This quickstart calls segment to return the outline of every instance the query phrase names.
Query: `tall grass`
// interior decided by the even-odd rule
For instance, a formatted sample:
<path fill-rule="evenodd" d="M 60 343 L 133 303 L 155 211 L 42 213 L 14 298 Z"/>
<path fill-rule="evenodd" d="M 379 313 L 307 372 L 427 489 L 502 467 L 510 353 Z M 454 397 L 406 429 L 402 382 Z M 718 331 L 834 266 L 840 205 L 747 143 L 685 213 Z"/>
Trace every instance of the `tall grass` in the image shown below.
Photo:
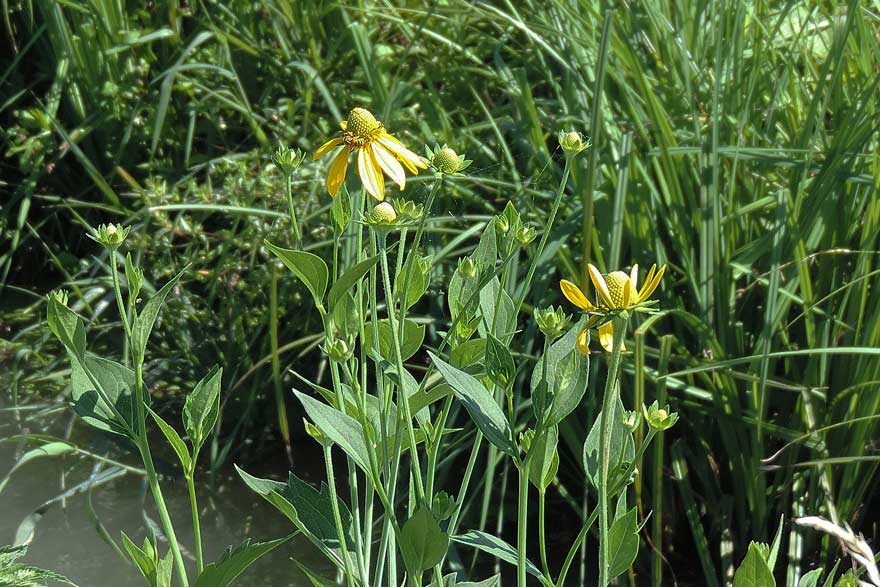
<path fill-rule="evenodd" d="M 819 512 L 859 527 L 877 489 L 877 460 L 872 448 L 880 413 L 880 294 L 875 286 L 880 235 L 878 112 L 878 6 L 863 2 L 576 2 L 454 2 L 424 6 L 371 2 L 350 5 L 326 2 L 200 3 L 147 13 L 100 1 L 79 8 L 44 0 L 6 10 L 17 51 L 2 69 L 9 197 L 4 200 L 3 292 L 44 292 L 48 282 L 68 281 L 94 306 L 96 320 L 112 292 L 94 262 L 79 266 L 65 260 L 83 250 L 74 225 L 106 218 L 132 221 L 158 237 L 140 242 L 145 254 L 165 250 L 165 277 L 191 259 L 204 274 L 199 297 L 168 344 L 208 365 L 220 359 L 231 368 L 244 408 L 223 416 L 228 438 L 243 438 L 267 421 L 277 428 L 271 392 L 273 377 L 295 363 L 300 349 L 314 349 L 318 323 L 291 324 L 304 292 L 281 285 L 276 313 L 270 310 L 271 273 L 254 244 L 283 226 L 282 181 L 268 169 L 268 146 L 280 141 L 312 149 L 350 106 L 367 103 L 389 123 L 420 130 L 416 142 L 453 144 L 475 159 L 468 181 L 456 183 L 453 206 L 462 214 L 486 214 L 506 198 L 542 220 L 563 169 L 547 132 L 561 126 L 587 130 L 595 146 L 572 172 L 576 197 L 564 203 L 563 223 L 554 234 L 544 259 L 559 269 L 537 274 L 532 301 L 557 302 L 556 279 L 582 280 L 585 261 L 605 268 L 656 261 L 673 267 L 662 289 L 664 313 L 641 323 L 629 344 L 639 368 L 627 371 L 629 400 L 667 399 L 683 415 L 679 427 L 657 443 L 640 468 L 639 510 L 654 517 L 643 533 L 673 564 L 693 547 L 701 556 L 697 573 L 646 559 L 641 573 L 660 586 L 675 577 L 723 585 L 753 537 L 769 539 L 779 518 Z M 793 587 L 812 562 L 834 555 L 835 544 L 802 537 L 788 526 L 786 584 Z M 474 238 L 452 219 L 427 236 L 432 252 L 453 262 Z M 502 500 L 503 484 L 485 484 L 482 498 L 464 507 L 476 525 L 503 529 L 504 515 L 487 505 Z M 208 343 L 193 324 L 207 307 L 230 318 Z M 559 431 L 568 459 L 578 464 L 586 429 L 570 424 Z M 582 479 L 574 476 L 559 481 L 559 507 L 579 507 Z M 303 229 L 329 245 L 330 233 L 306 215 Z M 581 411 L 590 422 L 601 394 L 594 389 Z M 319 195 L 298 193 L 313 214 L 325 203 Z M 53 251 L 38 277 L 24 271 L 30 259 L 44 259 Z M 212 452 L 218 464 L 236 445 L 232 439 Z M 277 330 L 277 354 L 264 336 Z M 244 317 L 235 311 L 245 302 L 252 310 Z M 247 295 L 232 283 L 247 280 Z"/>

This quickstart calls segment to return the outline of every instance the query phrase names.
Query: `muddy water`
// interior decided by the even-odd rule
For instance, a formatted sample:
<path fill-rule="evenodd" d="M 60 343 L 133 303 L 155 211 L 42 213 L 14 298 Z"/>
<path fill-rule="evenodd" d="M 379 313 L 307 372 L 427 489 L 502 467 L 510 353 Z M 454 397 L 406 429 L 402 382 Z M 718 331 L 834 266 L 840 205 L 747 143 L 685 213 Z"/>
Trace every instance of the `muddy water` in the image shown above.
<path fill-rule="evenodd" d="M 94 460 L 75 455 L 60 458 L 44 458 L 29 462 L 16 471 L 0 496 L 0 545 L 13 543 L 17 534 L 29 534 L 28 524 L 33 521 L 32 539 L 25 562 L 63 574 L 82 587 L 140 587 L 145 584 L 138 571 L 107 544 L 96 529 L 96 519 L 106 530 L 107 534 L 118 542 L 123 529 L 139 546 L 149 531 L 151 520 L 159 520 L 142 476 L 135 473 L 120 474 L 89 492 L 79 492 L 45 506 L 47 502 L 89 479 L 95 473 Z M 203 484 L 198 495 L 200 509 L 205 563 L 218 559 L 227 545 L 238 544 L 248 537 L 256 541 L 270 540 L 289 534 L 293 529 L 290 523 L 261 499 L 245 487 L 235 474 L 226 472 L 211 485 Z M 329 566 L 305 539 L 295 538 L 260 559 L 237 580 L 235 585 L 261 587 L 301 587 L 309 584 L 292 559 L 296 559 L 326 577 L 334 577 Z M 168 466 L 162 486 L 180 543 L 192 550 L 192 532 L 186 482 Z M 75 442 L 84 449 L 111 456 L 126 464 L 138 466 L 137 458 L 100 436 L 87 432 Z M 25 450 L 8 443 L 0 443 L 0 481 Z M 21 424 L 13 422 L 9 412 L 0 411 L 0 439 L 21 433 Z M 187 564 L 194 570 L 195 564 L 191 554 L 187 553 Z M 254 470 L 254 475 L 271 476 L 266 470 Z M 103 465 L 103 474 L 116 470 L 110 465 Z M 167 550 L 167 542 L 159 545 L 163 555 Z M 41 432 L 32 422 L 30 429 L 33 433 Z"/>

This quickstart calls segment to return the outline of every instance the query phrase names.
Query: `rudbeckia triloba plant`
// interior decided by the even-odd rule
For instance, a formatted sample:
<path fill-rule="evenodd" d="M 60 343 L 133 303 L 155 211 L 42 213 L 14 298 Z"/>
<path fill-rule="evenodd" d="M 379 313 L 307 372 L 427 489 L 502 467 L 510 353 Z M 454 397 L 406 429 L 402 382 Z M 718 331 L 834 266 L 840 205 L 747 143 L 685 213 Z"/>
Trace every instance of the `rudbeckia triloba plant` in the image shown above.
<path fill-rule="evenodd" d="M 590 144 L 576 132 L 560 133 L 558 159 L 565 164 L 548 213 L 534 214 L 542 223 L 529 222 L 511 203 L 471 232 L 480 238 L 445 283 L 444 311 L 415 317 L 430 284 L 437 260 L 421 247 L 437 195 L 462 176 L 471 162 L 448 145 L 427 148 L 424 160 L 402 145 L 366 110 L 356 107 L 343 124 L 343 133 L 317 149 L 316 158 L 338 147 L 326 180 L 332 200 L 326 222 L 333 232 L 330 264 L 308 249 L 297 221 L 291 180 L 303 162 L 302 155 L 281 147 L 272 159 L 287 179 L 290 236 L 286 244 L 264 243 L 309 295 L 321 320 L 320 345 L 326 380 L 312 381 L 309 373 L 289 373 L 306 418 L 304 425 L 323 457 L 327 480 L 318 489 L 290 472 L 284 481 L 261 479 L 239 469 L 242 481 L 279 511 L 328 561 L 336 577 L 302 566 L 315 583 L 365 587 L 433 584 L 439 587 L 471 584 L 466 572 L 446 564 L 450 549 L 476 549 L 515 566 L 518 587 L 531 583 L 562 587 L 589 529 L 599 519 L 602 586 L 630 567 L 638 551 L 638 512 L 627 504 L 626 491 L 635 474 L 635 463 L 655 435 L 676 422 L 666 405 L 625 412 L 620 401 L 618 375 L 627 323 L 632 313 L 646 311 L 665 269 L 653 270 L 637 290 L 637 267 L 629 273 L 591 274 L 597 294 L 593 302 L 572 282 L 562 281 L 563 294 L 585 313 L 573 322 L 561 307 L 540 308 L 525 304 L 565 194 L 573 162 Z M 142 548 L 127 540 L 124 546 L 147 578 L 161 575 L 164 586 L 176 572 L 178 585 L 226 585 L 219 578 L 238 576 L 251 561 L 289 538 L 244 546 L 214 563 L 203 564 L 195 486 L 196 459 L 218 416 L 223 371 L 213 369 L 187 398 L 182 419 L 187 441 L 150 409 L 148 388 L 143 384 L 147 338 L 171 289 L 184 286 L 185 269 L 140 306 L 143 273 L 128 254 L 124 260 L 124 287 L 117 268 L 129 229 L 115 226 L 98 229 L 93 236 L 106 250 L 120 318 L 125 330 L 122 363 L 87 353 L 85 325 L 68 296 L 57 292 L 48 299 L 48 323 L 71 357 L 74 410 L 88 423 L 129 439 L 141 456 L 170 552 L 160 559 L 157 544 L 149 539 Z M 599 504 L 587 513 L 563 561 L 547 558 L 544 499 L 562 465 L 558 452 L 559 424 L 576 413 L 588 389 L 590 330 L 597 327 L 609 358 L 602 412 L 582 448 L 585 483 Z M 158 427 L 181 462 L 190 491 L 196 567 L 191 577 L 151 457 L 149 426 Z M 518 475 L 516 546 L 479 528 L 462 529 L 475 521 L 462 514 L 466 503 L 491 503 L 492 484 L 471 483 L 475 471 L 490 480 L 511 468 Z M 400 197 L 384 202 L 384 174 L 405 189 L 405 173 L 431 168 L 429 188 L 411 188 Z M 533 331 L 543 339 L 538 353 L 515 354 L 518 334 Z M 360 189 L 347 189 L 345 171 L 352 149 L 357 153 Z M 529 519 L 536 519 L 537 552 L 528 553 Z M 632 432 L 642 424 L 641 412 L 651 431 L 637 444 Z M 437 335 L 426 349 L 427 323 Z M 273 353 L 282 352 L 277 340 L 272 340 Z"/>

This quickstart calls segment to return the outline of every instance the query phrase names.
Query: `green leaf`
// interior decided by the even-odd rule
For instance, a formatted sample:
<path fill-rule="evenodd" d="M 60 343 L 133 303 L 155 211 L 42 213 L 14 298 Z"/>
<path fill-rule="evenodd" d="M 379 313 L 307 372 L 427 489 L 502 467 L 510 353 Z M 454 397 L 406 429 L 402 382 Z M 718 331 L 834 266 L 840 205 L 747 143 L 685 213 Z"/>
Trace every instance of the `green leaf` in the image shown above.
<path fill-rule="evenodd" d="M 132 370 L 118 363 L 92 355 L 86 354 L 81 362 L 72 357 L 71 364 L 71 402 L 75 411 L 88 424 L 102 430 L 129 437 L 129 430 L 135 430 L 136 420 L 134 413 L 134 401 L 135 375 Z M 121 422 L 111 408 L 111 403 L 125 420 Z M 93 384 L 87 373 L 92 375 L 100 390 Z"/>
<path fill-rule="evenodd" d="M 146 549 L 142 549 L 132 542 L 123 530 L 121 536 L 123 545 L 129 556 L 138 568 L 143 576 L 146 578 L 149 585 L 156 585 L 156 580 L 157 562 L 155 556 L 155 552 L 147 539 L 144 546 L 150 548 L 149 553 Z"/>
<path fill-rule="evenodd" d="M 425 293 L 429 284 L 429 277 L 431 264 L 429 259 L 421 257 L 414 257 L 412 262 L 403 268 L 402 271 L 395 276 L 395 282 L 394 287 L 395 297 L 399 302 L 403 296 L 402 289 L 406 283 L 408 287 L 406 294 L 405 307 L 408 311 Z M 407 283 L 407 274 L 412 274 L 409 278 Z"/>
<path fill-rule="evenodd" d="M 631 567 L 637 556 L 639 547 L 637 508 L 632 508 L 623 515 L 614 520 L 609 531 L 608 539 L 609 567 L 609 578 L 613 578 L 624 573 Z"/>
<path fill-rule="evenodd" d="M 139 270 L 132 260 L 130 253 L 127 252 L 124 263 L 124 270 L 125 272 L 129 299 L 134 300 L 138 298 L 142 284 L 142 279 L 143 275 Z"/>
<path fill-rule="evenodd" d="M 500 574 L 497 574 L 487 579 L 477 582 L 467 581 L 458 583 L 456 573 L 451 573 L 443 576 L 443 587 L 498 587 L 501 585 L 500 580 Z"/>
<path fill-rule="evenodd" d="M 770 548 L 769 554 L 766 558 L 768 566 L 772 571 L 774 569 L 778 556 L 779 550 L 781 545 L 783 528 L 784 526 L 784 516 L 781 515 L 778 531 Z"/>
<path fill-rule="evenodd" d="M 623 464 L 632 462 L 635 457 L 635 449 L 632 434 L 622 423 L 624 408 L 618 394 L 614 413 L 611 420 L 610 446 L 611 444 L 609 471 L 615 471 Z M 599 468 L 601 413 L 597 416 L 583 446 L 583 465 L 588 479 L 594 488 L 599 488 Z"/>
<path fill-rule="evenodd" d="M 342 338 L 348 339 L 359 334 L 361 322 L 361 313 L 351 292 L 343 292 L 340 297 L 335 303 L 332 312 L 334 322 L 334 326 L 336 330 Z"/>
<path fill-rule="evenodd" d="M 545 429 L 533 440 L 529 450 L 530 457 L 529 468 L 529 481 L 543 492 L 552 482 L 558 470 L 559 460 L 557 449 L 558 439 L 558 429 L 555 425 Z"/>
<path fill-rule="evenodd" d="M 440 373 L 451 387 L 477 426 L 489 441 L 498 448 L 513 458 L 517 457 L 517 450 L 512 440 L 508 422 L 503 412 L 487 389 L 476 379 L 470 375 L 448 364 L 435 355 L 429 352 L 430 357 Z"/>
<path fill-rule="evenodd" d="M 225 587 L 231 583 L 258 559 L 291 539 L 293 534 L 274 540 L 266 542 L 252 542 L 248 539 L 234 549 L 229 546 L 218 561 L 206 565 L 196 582 L 194 587 Z"/>
<path fill-rule="evenodd" d="M 553 402 L 546 416 L 546 424 L 551 425 L 557 424 L 578 407 L 582 400 L 587 388 L 589 368 L 589 356 L 578 352 L 576 343 L 578 335 L 583 328 L 584 319 L 580 321 L 550 347 L 547 359 L 548 370 L 547 381 L 553 393 Z M 540 382 L 543 368 L 543 361 L 539 360 L 533 373 L 531 381 L 532 394 L 536 390 Z"/>
<path fill-rule="evenodd" d="M 52 441 L 27 451 L 18 459 L 0 482 L 0 494 L 9 482 L 12 475 L 21 467 L 33 460 L 48 457 L 56 457 L 76 451 L 76 447 L 72 444 L 62 441 Z"/>
<path fill-rule="evenodd" d="M 50 295 L 47 304 L 47 322 L 50 329 L 71 355 L 80 360 L 84 357 L 86 345 L 84 325 L 79 316 L 69 308 L 56 299 L 54 295 Z"/>
<path fill-rule="evenodd" d="M 175 429 L 151 409 L 147 408 L 150 414 L 175 452 L 180 462 L 185 474 L 189 474 L 193 464 L 187 446 Z"/>
<path fill-rule="evenodd" d="M 332 286 L 328 295 L 328 307 L 332 310 L 340 299 L 348 292 L 353 289 L 360 280 L 375 266 L 379 259 L 379 255 L 375 255 L 353 266 L 340 276 Z"/>
<path fill-rule="evenodd" d="M 325 262 L 319 256 L 303 251 L 299 251 L 278 247 L 266 240 L 265 244 L 282 262 L 289 269 L 301 280 L 311 293 L 316 306 L 322 305 L 329 278 L 329 271 Z"/>
<path fill-rule="evenodd" d="M 452 536 L 451 540 L 457 543 L 473 547 L 510 564 L 516 566 L 518 563 L 518 556 L 515 548 L 501 539 L 490 534 L 476 530 L 472 530 L 464 534 Z M 540 570 L 530 560 L 526 559 L 526 571 L 533 576 L 542 579 L 543 576 Z"/>
<path fill-rule="evenodd" d="M 747 555 L 735 573 L 733 581 L 733 587 L 776 587 L 775 579 L 765 559 L 756 543 L 752 542 L 749 547 Z"/>
<path fill-rule="evenodd" d="M 512 356 L 507 347 L 494 336 L 490 334 L 486 338 L 486 352 L 485 359 L 486 371 L 490 378 L 500 387 L 505 388 L 512 383 L 516 372 L 516 366 Z"/>
<path fill-rule="evenodd" d="M 410 358 L 421 348 L 425 335 L 425 325 L 421 325 L 407 319 L 403 324 L 403 341 L 401 345 L 402 360 L 406 361 Z M 393 341 L 390 324 L 387 318 L 377 321 L 378 339 L 378 350 L 381 357 L 394 362 Z M 369 353 L 374 350 L 373 342 L 373 328 L 369 324 L 365 330 L 365 343 Z"/>
<path fill-rule="evenodd" d="M 330 406 L 295 390 L 296 395 L 300 400 L 307 414 L 312 421 L 326 436 L 340 447 L 365 473 L 370 474 L 368 449 L 365 443 L 361 424 L 351 417 Z"/>
<path fill-rule="evenodd" d="M 148 339 L 153 328 L 159 312 L 167 296 L 183 275 L 188 267 L 180 272 L 165 284 L 144 306 L 140 313 L 137 316 L 132 327 L 132 342 L 133 350 L 139 361 L 143 361 Z"/>
<path fill-rule="evenodd" d="M 495 276 L 479 293 L 479 305 L 482 317 L 477 329 L 483 337 L 492 334 L 502 340 L 509 340 L 514 333 L 516 322 L 516 311 L 514 303 L 509 294 L 501 288 L 500 280 Z M 494 328 L 489 328 L 494 324 Z"/>
<path fill-rule="evenodd" d="M 352 216 L 351 197 L 344 184 L 339 192 L 332 202 L 330 207 L 331 219 L 337 234 L 341 234 L 347 226 Z"/>
<path fill-rule="evenodd" d="M 172 551 L 169 549 L 164 558 L 159 561 L 156 571 L 156 587 L 171 587 L 173 558 L 172 557 Z"/>
<path fill-rule="evenodd" d="M 808 572 L 801 577 L 798 583 L 797 587 L 816 587 L 823 573 L 823 568 L 819 568 Z"/>
<path fill-rule="evenodd" d="M 401 534 L 399 545 L 408 573 L 412 577 L 420 576 L 425 571 L 440 563 L 445 555 L 448 547 L 449 537 L 441 529 L 431 513 L 426 507 L 420 506 L 410 518 L 406 521 L 401 529 Z"/>
<path fill-rule="evenodd" d="M 183 410 L 183 418 L 184 426 L 193 445 L 193 455 L 197 454 L 204 442 L 211 433 L 218 419 L 220 403 L 220 390 L 223 370 L 216 365 L 202 380 L 198 382 L 191 393 L 187 395 Z"/>
<path fill-rule="evenodd" d="M 484 338 L 476 338 L 458 345 L 450 351 L 450 364 L 460 369 L 464 369 L 475 364 L 482 363 L 487 351 L 487 340 Z"/>

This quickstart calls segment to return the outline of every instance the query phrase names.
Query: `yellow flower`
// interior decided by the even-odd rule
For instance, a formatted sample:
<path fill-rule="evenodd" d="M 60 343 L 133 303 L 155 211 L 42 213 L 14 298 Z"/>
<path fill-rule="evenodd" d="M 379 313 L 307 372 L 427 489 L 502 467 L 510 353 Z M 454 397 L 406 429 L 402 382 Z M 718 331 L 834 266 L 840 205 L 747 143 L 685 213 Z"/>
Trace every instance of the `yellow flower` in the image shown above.
<path fill-rule="evenodd" d="M 637 286 L 638 265 L 633 265 L 629 275 L 621 271 L 615 271 L 603 276 L 595 266 L 589 263 L 588 268 L 591 281 L 597 293 L 597 304 L 592 303 L 577 285 L 563 278 L 560 283 L 560 288 L 564 296 L 577 307 L 589 313 L 606 313 L 632 309 L 639 310 L 657 288 L 666 270 L 666 264 L 658 270 L 656 264 L 652 266 L 640 290 Z M 600 343 L 605 350 L 611 352 L 613 344 L 613 324 L 609 321 L 601 325 L 598 329 Z M 591 326 L 592 319 L 578 337 L 578 347 L 585 355 L 589 353 L 586 330 Z"/>
<path fill-rule="evenodd" d="M 341 121 L 342 135 L 334 138 L 321 145 L 313 156 L 313 161 L 340 145 L 344 145 L 334 158 L 329 169 L 326 184 L 329 194 L 334 198 L 345 178 L 349 155 L 352 150 L 357 151 L 358 174 L 365 188 L 379 202 L 384 199 L 384 174 L 388 175 L 403 191 L 405 184 L 404 166 L 413 174 L 418 174 L 418 169 L 426 169 L 427 165 L 420 157 L 402 145 L 400 141 L 386 131 L 384 125 L 375 118 L 372 113 L 362 108 L 353 108 L 346 121 Z"/>

